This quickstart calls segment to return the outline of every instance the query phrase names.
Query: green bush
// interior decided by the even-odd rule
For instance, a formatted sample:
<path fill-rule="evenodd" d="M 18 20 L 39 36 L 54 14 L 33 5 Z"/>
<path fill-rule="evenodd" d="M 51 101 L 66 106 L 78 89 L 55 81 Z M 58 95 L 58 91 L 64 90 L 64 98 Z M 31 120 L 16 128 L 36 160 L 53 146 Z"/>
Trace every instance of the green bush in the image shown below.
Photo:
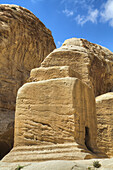
<path fill-rule="evenodd" d="M 25 166 L 22 166 L 18 165 L 18 167 L 14 170 L 20 170 Z"/>
<path fill-rule="evenodd" d="M 99 161 L 95 161 L 94 160 L 93 165 L 95 168 L 100 168 L 101 167 L 101 163 L 100 165 Z"/>
<path fill-rule="evenodd" d="M 91 167 L 88 167 L 88 170 L 91 170 Z"/>

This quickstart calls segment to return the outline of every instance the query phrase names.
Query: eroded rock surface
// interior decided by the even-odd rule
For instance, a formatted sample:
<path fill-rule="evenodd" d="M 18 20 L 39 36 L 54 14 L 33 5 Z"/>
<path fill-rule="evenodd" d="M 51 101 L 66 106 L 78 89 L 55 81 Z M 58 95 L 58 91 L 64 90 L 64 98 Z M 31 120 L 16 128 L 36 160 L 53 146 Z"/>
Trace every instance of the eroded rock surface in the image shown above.
<path fill-rule="evenodd" d="M 4 141 L 7 146 L 3 148 L 11 148 L 13 143 L 12 141 L 13 131 L 14 115 L 16 95 L 18 89 L 26 80 L 29 76 L 29 73 L 32 68 L 39 67 L 41 63 L 48 54 L 55 48 L 55 44 L 52 36 L 50 30 L 47 29 L 41 21 L 28 10 L 19 6 L 13 5 L 0 5 L 0 154 L 2 158 L 2 151 L 1 151 Z"/>
<path fill-rule="evenodd" d="M 63 45 L 58 49 L 56 49 L 45 58 L 41 65 L 42 67 L 61 66 L 70 66 L 74 71 L 79 73 L 81 76 L 81 80 L 94 89 L 95 96 L 97 96 L 113 90 L 113 53 L 109 50 L 106 48 L 96 44 L 91 43 L 84 39 L 82 39 L 73 38 L 65 41 Z"/>
<path fill-rule="evenodd" d="M 107 93 L 97 97 L 96 100 L 96 104 L 97 120 L 97 126 L 98 130 L 97 141 L 98 147 L 110 157 L 113 157 L 113 92 L 109 92 L 111 93 Z"/>

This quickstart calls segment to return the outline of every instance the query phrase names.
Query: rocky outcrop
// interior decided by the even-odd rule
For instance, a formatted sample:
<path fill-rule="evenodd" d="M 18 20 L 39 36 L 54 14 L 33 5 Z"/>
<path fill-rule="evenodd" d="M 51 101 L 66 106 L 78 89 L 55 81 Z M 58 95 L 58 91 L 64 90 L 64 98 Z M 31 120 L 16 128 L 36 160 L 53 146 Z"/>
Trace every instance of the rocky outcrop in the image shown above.
<path fill-rule="evenodd" d="M 62 46 L 58 49 L 56 49 L 45 58 L 41 65 L 42 67 L 61 66 L 70 66 L 74 71 L 79 73 L 81 76 L 81 80 L 94 89 L 95 96 L 97 96 L 113 90 L 113 53 L 106 48 L 96 44 L 91 43 L 84 39 L 82 39 L 72 38 L 65 41 Z"/>
<path fill-rule="evenodd" d="M 98 131 L 97 136 L 97 141 L 98 147 L 110 157 L 113 157 L 113 92 L 109 92 L 111 93 L 107 93 L 100 96 L 96 97 L 96 104 L 97 120 L 97 127 Z"/>
<path fill-rule="evenodd" d="M 12 147 L 13 141 L 12 137 L 13 135 L 14 112 L 15 108 L 15 103 L 17 91 L 20 86 L 25 83 L 28 77 L 29 77 L 29 73 L 32 68 L 39 67 L 41 63 L 48 54 L 55 48 L 55 44 L 52 36 L 50 30 L 47 29 L 41 21 L 28 10 L 19 6 L 13 5 L 0 5 L 0 157 L 2 157 L 2 149 L 6 153 Z M 8 149 L 5 150 L 5 148 L 10 148 Z M 4 147 L 4 145 L 7 146 L 8 147 Z"/>

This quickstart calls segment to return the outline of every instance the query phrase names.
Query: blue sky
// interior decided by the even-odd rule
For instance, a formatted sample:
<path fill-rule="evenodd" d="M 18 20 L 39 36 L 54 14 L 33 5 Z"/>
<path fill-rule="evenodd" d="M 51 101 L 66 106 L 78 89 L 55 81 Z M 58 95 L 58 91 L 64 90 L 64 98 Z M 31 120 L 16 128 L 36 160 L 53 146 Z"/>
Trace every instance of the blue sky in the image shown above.
<path fill-rule="evenodd" d="M 113 51 L 113 0 L 22 0 L 0 0 L 0 4 L 14 4 L 22 6 L 28 9 L 34 13 L 45 25 L 45 26 L 51 30 L 57 47 L 60 47 L 61 45 L 66 39 L 74 37 L 80 38 L 84 38 L 91 42 L 99 44 L 106 47 L 112 51 Z"/>

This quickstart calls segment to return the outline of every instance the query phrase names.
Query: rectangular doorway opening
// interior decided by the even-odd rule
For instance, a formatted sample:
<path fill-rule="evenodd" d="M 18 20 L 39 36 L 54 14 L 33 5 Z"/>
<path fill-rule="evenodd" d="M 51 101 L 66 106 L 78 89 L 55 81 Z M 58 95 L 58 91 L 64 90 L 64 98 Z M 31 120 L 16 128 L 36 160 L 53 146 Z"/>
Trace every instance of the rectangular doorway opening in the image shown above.
<path fill-rule="evenodd" d="M 89 129 L 88 127 L 85 127 L 85 144 L 88 150 L 92 152 L 93 152 L 91 148 L 90 140 Z"/>

